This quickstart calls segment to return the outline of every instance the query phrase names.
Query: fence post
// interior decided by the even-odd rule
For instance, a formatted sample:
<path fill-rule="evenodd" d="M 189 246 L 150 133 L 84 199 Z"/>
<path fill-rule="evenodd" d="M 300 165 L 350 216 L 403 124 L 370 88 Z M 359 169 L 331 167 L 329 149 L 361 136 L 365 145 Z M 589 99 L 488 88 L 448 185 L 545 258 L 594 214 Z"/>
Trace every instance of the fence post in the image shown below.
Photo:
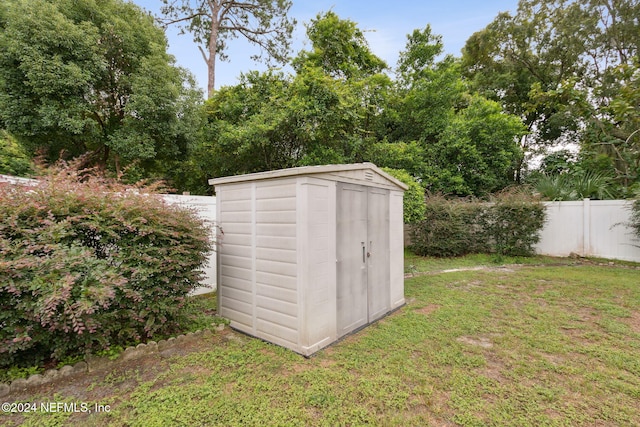
<path fill-rule="evenodd" d="M 591 228 L 591 224 L 590 199 L 586 197 L 583 201 L 583 241 L 582 256 L 590 256 L 591 241 L 590 232 Z"/>

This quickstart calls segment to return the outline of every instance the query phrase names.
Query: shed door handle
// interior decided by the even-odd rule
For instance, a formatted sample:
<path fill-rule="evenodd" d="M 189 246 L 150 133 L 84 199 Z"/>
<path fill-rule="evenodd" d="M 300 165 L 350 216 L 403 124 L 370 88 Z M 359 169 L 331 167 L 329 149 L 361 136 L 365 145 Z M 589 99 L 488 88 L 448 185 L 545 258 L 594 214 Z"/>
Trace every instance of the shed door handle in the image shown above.
<path fill-rule="evenodd" d="M 365 253 L 366 249 L 365 251 L 364 241 L 362 244 L 362 251 L 363 263 L 367 262 L 366 261 L 365 256 Z"/>

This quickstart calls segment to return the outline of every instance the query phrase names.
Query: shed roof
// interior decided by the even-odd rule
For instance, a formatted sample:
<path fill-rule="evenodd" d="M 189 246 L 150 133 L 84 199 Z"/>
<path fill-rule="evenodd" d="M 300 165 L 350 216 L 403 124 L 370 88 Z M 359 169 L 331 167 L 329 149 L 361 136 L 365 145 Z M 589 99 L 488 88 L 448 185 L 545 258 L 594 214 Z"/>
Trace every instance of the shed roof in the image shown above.
<path fill-rule="evenodd" d="M 303 176 L 311 176 L 338 181 L 343 180 L 360 182 L 364 185 L 369 185 L 384 184 L 404 190 L 408 189 L 407 185 L 382 170 L 372 163 L 364 163 L 312 166 L 307 166 L 248 174 L 216 178 L 208 180 L 210 185 L 216 185 L 290 177 Z"/>

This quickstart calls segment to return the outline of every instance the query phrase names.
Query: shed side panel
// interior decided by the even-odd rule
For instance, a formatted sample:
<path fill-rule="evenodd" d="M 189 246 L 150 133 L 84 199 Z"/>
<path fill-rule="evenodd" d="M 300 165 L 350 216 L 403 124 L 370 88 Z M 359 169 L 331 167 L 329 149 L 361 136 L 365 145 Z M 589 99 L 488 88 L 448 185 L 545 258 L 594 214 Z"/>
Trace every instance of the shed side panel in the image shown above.
<path fill-rule="evenodd" d="M 251 234 L 253 220 L 252 207 L 252 185 L 248 183 L 223 186 L 217 189 L 219 220 L 224 236 L 218 249 L 219 269 L 219 296 L 220 314 L 233 322 L 236 327 L 248 331 L 252 329 L 253 305 L 252 283 L 253 271 L 253 254 Z"/>
<path fill-rule="evenodd" d="M 299 212 L 301 235 L 299 252 L 303 261 L 301 267 L 301 288 L 304 293 L 303 298 L 304 311 L 301 315 L 302 344 L 301 353 L 310 354 L 336 340 L 336 269 L 335 265 L 336 229 L 335 211 L 336 201 L 336 182 L 332 181 L 308 178 L 301 180 L 299 195 Z"/>
<path fill-rule="evenodd" d="M 389 259 L 390 283 L 390 295 L 391 309 L 395 309 L 405 303 L 404 292 L 404 234 L 403 230 L 404 226 L 403 217 L 403 192 L 391 191 L 390 198 L 389 219 L 390 223 L 389 228 L 389 245 L 390 255 Z"/>
<path fill-rule="evenodd" d="M 296 347 L 298 343 L 298 311 L 296 281 L 297 274 L 296 193 L 296 182 L 295 178 L 256 182 L 256 233 L 255 237 L 256 249 L 255 277 L 256 315 L 255 332 L 257 336 L 288 347 Z"/>

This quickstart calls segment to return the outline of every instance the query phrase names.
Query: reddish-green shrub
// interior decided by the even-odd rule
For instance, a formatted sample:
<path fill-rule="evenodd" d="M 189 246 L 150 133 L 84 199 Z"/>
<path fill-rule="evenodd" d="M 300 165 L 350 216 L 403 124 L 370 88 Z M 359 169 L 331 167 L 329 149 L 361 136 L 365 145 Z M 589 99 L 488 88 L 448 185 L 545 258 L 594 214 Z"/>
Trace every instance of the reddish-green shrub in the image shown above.
<path fill-rule="evenodd" d="M 180 310 L 189 292 L 196 288 L 202 276 L 201 268 L 211 247 L 208 228 L 193 212 L 166 204 L 160 197 L 142 188 L 108 183 L 93 176 L 84 176 L 64 169 L 41 179 L 37 186 L 29 187 L 0 184 L 0 368 L 12 365 L 32 365 L 50 359 L 58 359 L 147 339 L 155 334 L 169 333 L 180 321 Z"/>

